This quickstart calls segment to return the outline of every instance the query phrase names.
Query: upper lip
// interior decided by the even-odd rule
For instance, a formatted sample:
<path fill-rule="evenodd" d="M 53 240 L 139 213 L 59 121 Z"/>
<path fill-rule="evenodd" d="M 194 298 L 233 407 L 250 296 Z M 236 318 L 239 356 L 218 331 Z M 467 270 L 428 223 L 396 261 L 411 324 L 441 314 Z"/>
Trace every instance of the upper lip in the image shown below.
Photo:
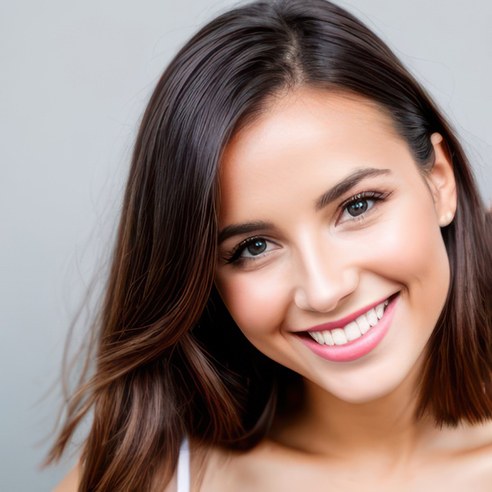
<path fill-rule="evenodd" d="M 355 320 L 362 315 L 373 308 L 389 299 L 392 296 L 387 296 L 364 307 L 344 317 L 334 321 L 329 322 L 314 326 L 301 331 L 304 332 L 310 332 L 325 331 L 345 327 L 349 323 Z"/>

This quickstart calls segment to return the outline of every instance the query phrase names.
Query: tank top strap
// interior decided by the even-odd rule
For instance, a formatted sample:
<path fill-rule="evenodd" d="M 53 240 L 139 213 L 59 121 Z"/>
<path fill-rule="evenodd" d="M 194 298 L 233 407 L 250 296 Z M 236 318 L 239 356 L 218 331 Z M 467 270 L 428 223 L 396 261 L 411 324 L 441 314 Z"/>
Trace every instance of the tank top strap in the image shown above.
<path fill-rule="evenodd" d="M 190 458 L 189 443 L 187 438 L 185 438 L 182 443 L 180 449 L 178 461 L 177 472 L 177 492 L 190 492 Z"/>

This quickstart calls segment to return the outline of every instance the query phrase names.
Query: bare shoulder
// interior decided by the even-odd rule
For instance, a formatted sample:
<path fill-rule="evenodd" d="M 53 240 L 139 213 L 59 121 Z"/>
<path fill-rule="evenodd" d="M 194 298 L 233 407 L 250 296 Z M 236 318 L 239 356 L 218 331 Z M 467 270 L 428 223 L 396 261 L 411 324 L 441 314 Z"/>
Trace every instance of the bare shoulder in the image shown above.
<path fill-rule="evenodd" d="M 457 428 L 454 433 L 451 433 L 447 444 L 450 458 L 448 462 L 457 473 L 459 472 L 460 476 L 467 479 L 470 486 L 470 490 L 483 491 L 492 491 L 492 421 L 484 423 L 477 425 L 463 425 Z"/>
<path fill-rule="evenodd" d="M 323 478 L 328 472 L 333 480 L 343 478 L 338 465 L 334 466 L 330 460 L 319 460 L 296 449 L 281 445 L 274 441 L 266 440 L 249 451 L 231 451 L 215 448 L 209 449 L 205 458 L 203 480 L 192 488 L 193 492 L 223 492 L 233 490 L 249 491 L 262 490 L 300 490 L 304 485 L 311 490 L 319 490 L 319 484 L 323 484 Z M 407 473 L 398 490 L 429 490 L 430 484 L 438 490 L 472 490 L 476 492 L 492 492 L 492 422 L 479 425 L 463 425 L 457 428 L 438 432 L 433 445 L 413 464 L 418 468 L 409 470 L 416 478 L 409 484 Z M 192 479 L 197 472 L 192 459 Z"/>
<path fill-rule="evenodd" d="M 469 449 L 471 457 L 476 461 L 477 465 L 480 469 L 490 481 L 487 483 L 492 484 L 492 421 L 474 427 L 470 430 L 471 444 Z"/>
<path fill-rule="evenodd" d="M 450 441 L 450 449 L 466 454 L 488 457 L 492 451 L 492 421 L 488 421 L 481 424 L 472 425 L 468 424 L 463 424 L 456 429 L 454 436 L 454 440 Z"/>
<path fill-rule="evenodd" d="M 275 490 L 264 485 L 269 482 L 270 475 L 285 473 L 285 468 L 289 469 L 290 465 L 299 465 L 295 461 L 289 462 L 288 454 L 281 452 L 281 447 L 266 439 L 249 450 L 236 451 L 215 447 L 199 450 L 191 448 L 191 475 L 193 492 L 228 492 L 232 490 L 250 491 L 259 490 Z"/>
<path fill-rule="evenodd" d="M 190 442 L 190 462 L 191 488 L 192 492 L 222 492 L 235 489 L 230 487 L 233 481 L 231 474 L 231 462 L 234 463 L 234 453 L 223 449 L 217 446 L 206 447 Z"/>

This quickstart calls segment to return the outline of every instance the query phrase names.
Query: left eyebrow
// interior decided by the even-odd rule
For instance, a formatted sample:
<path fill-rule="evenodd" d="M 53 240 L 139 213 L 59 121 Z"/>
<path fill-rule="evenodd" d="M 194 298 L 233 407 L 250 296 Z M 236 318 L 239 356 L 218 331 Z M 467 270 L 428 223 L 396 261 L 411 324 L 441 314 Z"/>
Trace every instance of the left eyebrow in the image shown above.
<path fill-rule="evenodd" d="M 341 181 L 332 187 L 317 199 L 315 203 L 315 209 L 318 211 L 322 209 L 339 198 L 365 178 L 390 174 L 392 172 L 388 169 L 370 168 L 362 168 L 364 169 L 359 169 L 350 174 Z"/>

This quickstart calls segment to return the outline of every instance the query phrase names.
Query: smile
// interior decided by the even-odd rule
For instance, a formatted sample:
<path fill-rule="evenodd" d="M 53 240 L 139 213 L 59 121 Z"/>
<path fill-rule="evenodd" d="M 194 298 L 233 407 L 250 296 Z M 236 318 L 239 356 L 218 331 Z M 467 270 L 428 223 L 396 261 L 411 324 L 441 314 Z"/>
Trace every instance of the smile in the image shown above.
<path fill-rule="evenodd" d="M 315 341 L 321 345 L 344 345 L 351 341 L 356 340 L 366 333 L 373 327 L 377 325 L 378 321 L 382 319 L 385 310 L 390 300 L 386 300 L 375 307 L 369 310 L 344 326 L 345 327 L 335 328 L 330 330 L 318 331 L 309 331 L 308 333 Z"/>
<path fill-rule="evenodd" d="M 364 308 L 341 320 L 317 326 L 298 334 L 299 340 L 317 355 L 327 360 L 338 362 L 349 362 L 360 358 L 375 349 L 383 339 L 390 328 L 394 312 L 399 296 L 395 294 L 390 297 L 371 306 Z"/>

